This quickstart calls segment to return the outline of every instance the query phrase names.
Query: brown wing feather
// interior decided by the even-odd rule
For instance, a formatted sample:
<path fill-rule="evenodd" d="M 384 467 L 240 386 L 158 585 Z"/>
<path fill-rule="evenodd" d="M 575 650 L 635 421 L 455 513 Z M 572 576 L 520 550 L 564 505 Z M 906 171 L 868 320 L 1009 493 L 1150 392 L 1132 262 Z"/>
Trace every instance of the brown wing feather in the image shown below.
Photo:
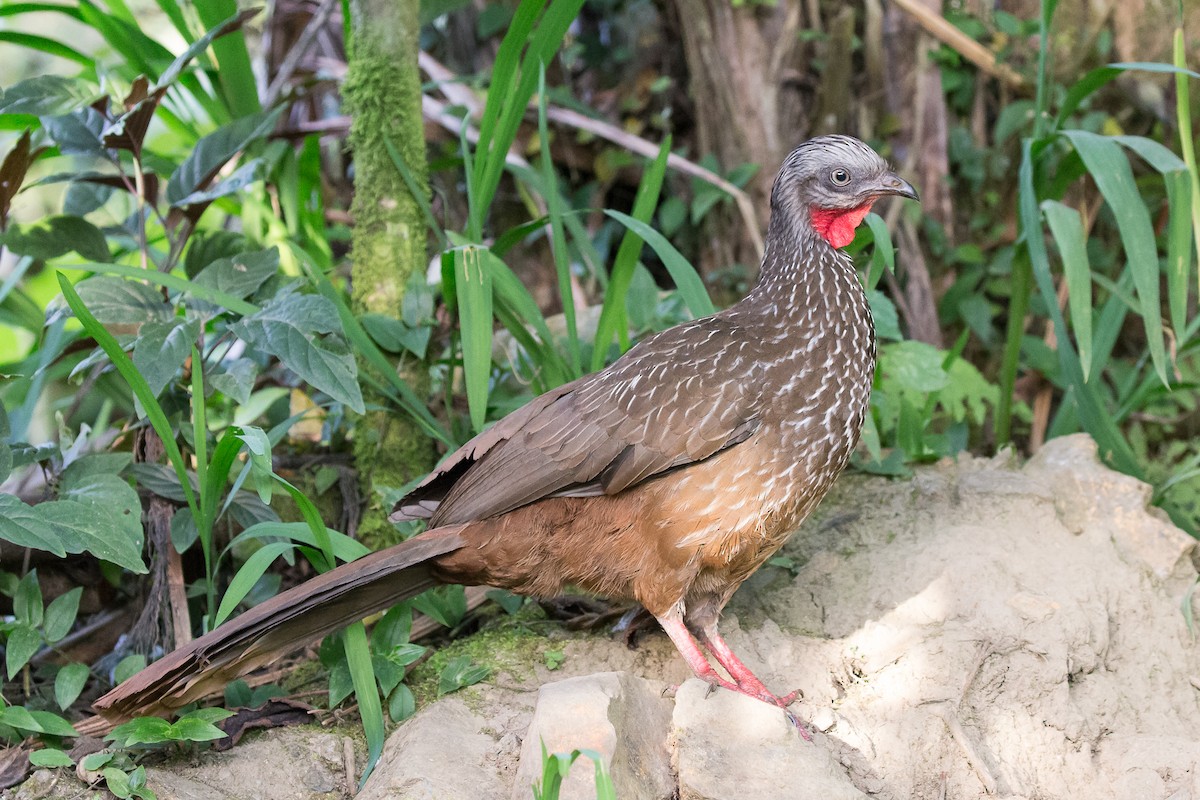
<path fill-rule="evenodd" d="M 674 328 L 647 339 L 605 370 L 543 394 L 464 445 L 396 506 L 392 519 L 428 518 L 433 526 L 456 524 L 497 515 L 547 497 L 615 494 L 663 472 L 707 458 L 748 438 L 757 427 L 761 411 L 754 371 L 758 368 L 752 354 L 742 352 L 754 338 L 735 332 L 736 323 L 719 315 Z"/>

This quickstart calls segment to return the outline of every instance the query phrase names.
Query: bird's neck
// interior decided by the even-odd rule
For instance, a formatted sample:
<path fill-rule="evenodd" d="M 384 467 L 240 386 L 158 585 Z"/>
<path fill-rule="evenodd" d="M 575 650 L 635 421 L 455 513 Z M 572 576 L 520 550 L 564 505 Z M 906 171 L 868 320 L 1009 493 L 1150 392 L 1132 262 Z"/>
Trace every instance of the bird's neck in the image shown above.
<path fill-rule="evenodd" d="M 772 324 L 790 327 L 797 325 L 816 325 L 823 328 L 822 321 L 834 318 L 845 320 L 847 311 L 866 309 L 866 298 L 851 258 L 844 252 L 833 247 L 808 224 L 788 225 L 779 221 L 775 214 L 766 239 L 766 247 L 757 284 L 740 305 Z M 873 335 L 869 311 L 865 315 L 865 322 Z"/>

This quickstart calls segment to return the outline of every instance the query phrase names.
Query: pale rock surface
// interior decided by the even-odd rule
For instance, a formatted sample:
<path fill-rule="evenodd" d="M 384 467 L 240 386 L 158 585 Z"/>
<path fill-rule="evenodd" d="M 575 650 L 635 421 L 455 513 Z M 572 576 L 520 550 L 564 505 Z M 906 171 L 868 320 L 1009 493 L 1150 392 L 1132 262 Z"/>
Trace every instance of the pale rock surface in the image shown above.
<path fill-rule="evenodd" d="M 519 798 L 528 794 L 529 730 L 540 685 L 563 681 L 543 691 L 537 731 L 555 731 L 555 751 L 593 746 L 611 753 L 614 777 L 637 758 L 667 766 L 682 798 L 861 797 L 883 800 L 1200 800 L 1200 651 L 1180 610 L 1196 581 L 1196 543 L 1147 507 L 1148 487 L 1098 464 L 1091 440 L 1077 435 L 1053 440 L 1023 468 L 1008 458 L 947 460 L 901 481 L 848 475 L 781 552 L 795 566 L 762 568 L 736 595 L 721 624 L 726 639 L 777 693 L 801 687 L 805 696 L 792 708 L 815 732 L 811 745 L 786 728 L 780 711 L 719 690 L 707 698 L 665 636 L 646 636 L 636 651 L 600 635 L 546 642 L 566 654 L 560 670 L 548 671 L 537 654 L 520 676 L 503 673 L 424 709 L 391 736 L 382 761 L 363 793 L 367 800 Z M 343 739 L 294 740 L 300 729 L 257 734 L 229 752 L 152 770 L 150 783 L 162 799 L 343 797 L 347 787 L 339 760 Z M 655 711 L 639 718 L 628 700 L 661 688 L 659 681 L 681 685 L 669 721 Z M 34 800 L 81 788 L 65 777 L 47 794 L 18 786 L 4 797 Z M 661 787 L 650 783 L 618 792 L 620 800 L 658 799 Z M 658 749 L 658 729 L 672 748 L 669 758 Z M 295 742 L 279 751 L 258 750 L 274 741 Z"/>
<path fill-rule="evenodd" d="M 779 709 L 745 696 L 725 691 L 709 692 L 709 685 L 695 678 L 679 687 L 673 719 L 672 743 L 679 788 L 679 800 L 794 800 L 801 797 L 828 800 L 866 800 L 867 796 L 853 785 L 845 769 L 818 740 L 807 743 Z"/>
<path fill-rule="evenodd" d="M 642 679 L 625 672 L 608 672 L 572 678 L 543 685 L 538 691 L 536 708 L 525 737 L 519 765 L 511 796 L 514 800 L 528 800 L 532 783 L 541 779 L 543 743 L 548 753 L 568 753 L 580 748 L 597 752 L 610 776 L 618 797 L 672 800 L 676 785 L 670 769 L 670 753 L 667 740 L 673 705 L 664 695 L 665 684 Z M 577 760 L 561 787 L 560 800 L 589 800 L 595 797 L 593 762 L 585 757 Z"/>

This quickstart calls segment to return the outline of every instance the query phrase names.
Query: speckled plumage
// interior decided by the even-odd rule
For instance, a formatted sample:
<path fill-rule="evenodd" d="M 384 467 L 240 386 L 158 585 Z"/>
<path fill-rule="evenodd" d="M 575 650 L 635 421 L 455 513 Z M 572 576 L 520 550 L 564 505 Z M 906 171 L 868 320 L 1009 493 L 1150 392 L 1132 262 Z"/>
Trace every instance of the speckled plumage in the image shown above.
<path fill-rule="evenodd" d="M 867 411 L 876 355 L 871 313 L 850 258 L 832 245 L 858 220 L 872 201 L 883 195 L 916 196 L 867 145 L 848 137 L 821 137 L 803 144 L 786 159 L 772 194 L 772 215 L 759 283 L 743 301 L 713 316 L 685 323 L 647 338 L 606 369 L 541 395 L 463 446 L 397 505 L 393 519 L 428 518 L 431 530 L 390 550 L 389 572 L 348 564 L 318 580 L 340 588 L 336 603 L 299 585 L 150 667 L 160 673 L 101 698 L 96 707 L 114 718 L 180 705 L 197 695 L 205 669 L 225 680 L 249 663 L 263 663 L 263 640 L 280 653 L 332 625 L 353 621 L 408 594 L 406 584 L 425 586 L 429 580 L 494 585 L 537 596 L 551 596 L 569 585 L 641 603 L 659 620 L 697 674 L 715 684 L 785 706 L 792 697 L 777 698 L 733 655 L 716 630 L 719 613 L 735 589 L 781 546 L 787 535 L 816 505 L 849 460 Z M 727 671 L 728 681 L 707 662 L 694 636 Z M 407 547 L 428 549 L 421 559 L 403 557 Z"/>

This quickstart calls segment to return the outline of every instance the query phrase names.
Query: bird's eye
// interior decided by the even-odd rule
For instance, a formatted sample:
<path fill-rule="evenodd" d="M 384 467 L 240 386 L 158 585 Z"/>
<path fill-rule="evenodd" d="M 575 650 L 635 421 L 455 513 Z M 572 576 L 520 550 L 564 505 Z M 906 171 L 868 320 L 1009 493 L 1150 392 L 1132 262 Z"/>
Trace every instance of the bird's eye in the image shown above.
<path fill-rule="evenodd" d="M 831 182 L 838 186 L 845 186 L 850 182 L 851 176 L 847 170 L 839 168 L 834 170 L 830 175 Z"/>

